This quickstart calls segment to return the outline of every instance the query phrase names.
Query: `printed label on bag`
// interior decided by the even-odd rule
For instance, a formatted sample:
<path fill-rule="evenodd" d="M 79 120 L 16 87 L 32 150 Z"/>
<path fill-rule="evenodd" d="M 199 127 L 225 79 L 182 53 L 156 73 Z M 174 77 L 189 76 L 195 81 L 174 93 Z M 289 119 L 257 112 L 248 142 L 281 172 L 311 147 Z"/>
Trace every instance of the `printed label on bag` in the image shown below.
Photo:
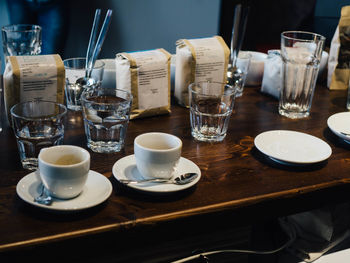
<path fill-rule="evenodd" d="M 57 69 L 55 59 L 53 56 L 18 56 L 17 59 L 18 65 L 20 69 L 20 101 L 30 100 L 37 99 L 43 99 L 53 101 L 57 101 Z M 46 65 L 44 69 L 42 65 Z"/>
<path fill-rule="evenodd" d="M 165 54 L 158 50 L 150 50 L 152 51 L 138 52 L 132 54 L 133 59 L 135 59 L 138 70 L 138 105 L 141 110 L 149 109 L 153 108 L 164 107 L 168 105 L 168 60 Z"/>
<path fill-rule="evenodd" d="M 205 81 L 209 81 L 218 80 L 222 79 L 222 75 L 224 71 L 225 67 L 225 56 L 224 51 L 218 39 L 216 38 L 205 38 L 199 39 L 189 40 L 189 43 L 193 46 L 196 60 L 195 77 L 196 82 Z"/>

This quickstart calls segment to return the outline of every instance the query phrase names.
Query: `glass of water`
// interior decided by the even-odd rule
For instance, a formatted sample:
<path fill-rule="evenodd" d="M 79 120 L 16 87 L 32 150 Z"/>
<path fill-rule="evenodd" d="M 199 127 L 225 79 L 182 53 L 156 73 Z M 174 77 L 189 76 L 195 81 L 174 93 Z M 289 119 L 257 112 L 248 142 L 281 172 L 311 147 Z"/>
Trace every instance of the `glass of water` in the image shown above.
<path fill-rule="evenodd" d="M 63 143 L 64 133 L 64 125 L 63 120 L 67 110 L 64 105 L 48 101 L 34 100 L 36 101 L 29 101 L 16 104 L 11 109 L 12 123 L 16 138 L 20 156 L 23 168 L 31 170 L 36 170 L 38 166 L 38 155 L 41 149 L 55 145 L 59 145 Z"/>
<path fill-rule="evenodd" d="M 218 142 L 223 140 L 226 135 L 231 114 L 233 109 L 235 97 L 237 90 L 235 87 L 224 83 L 214 82 L 199 82 L 190 84 L 189 89 L 190 118 L 191 124 L 191 131 L 192 135 L 196 140 L 208 142 Z"/>
<path fill-rule="evenodd" d="M 39 55 L 41 52 L 42 38 L 41 34 L 42 30 L 40 26 L 36 25 L 26 24 L 16 24 L 14 25 L 10 25 L 2 27 L 2 36 L 4 55 L 7 56 L 35 55 Z"/>
<path fill-rule="evenodd" d="M 282 83 L 279 100 L 279 113 L 284 116 L 295 119 L 309 116 L 320 64 L 321 57 L 325 39 L 323 36 L 313 33 L 298 31 L 288 31 L 281 34 L 281 47 L 282 69 Z"/>
<path fill-rule="evenodd" d="M 104 153 L 119 152 L 124 146 L 130 115 L 130 110 L 132 103 L 132 94 L 123 90 L 98 87 L 100 88 L 91 88 L 84 91 L 81 97 L 83 112 L 85 131 L 87 138 L 87 146 L 94 152 Z"/>

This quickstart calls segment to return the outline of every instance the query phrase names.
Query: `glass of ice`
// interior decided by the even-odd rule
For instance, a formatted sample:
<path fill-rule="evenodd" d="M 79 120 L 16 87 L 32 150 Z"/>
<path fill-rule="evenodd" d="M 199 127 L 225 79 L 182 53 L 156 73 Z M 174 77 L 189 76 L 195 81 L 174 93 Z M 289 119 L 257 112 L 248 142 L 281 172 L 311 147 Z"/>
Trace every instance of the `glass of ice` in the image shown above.
<path fill-rule="evenodd" d="M 196 83 L 189 84 L 189 97 L 190 111 L 191 131 L 192 135 L 196 140 L 208 142 L 218 142 L 223 140 L 226 135 L 231 114 L 233 109 L 235 97 L 237 89 L 228 84 L 216 82 L 200 82 Z"/>
<path fill-rule="evenodd" d="M 83 112 L 85 131 L 87 138 L 87 146 L 94 152 L 104 153 L 119 152 L 124 146 L 130 114 L 130 110 L 132 103 L 132 94 L 123 90 L 98 87 L 100 88 L 92 88 L 84 91 L 81 97 Z"/>
<path fill-rule="evenodd" d="M 23 168 L 31 170 L 36 170 L 38 166 L 38 155 L 41 149 L 55 145 L 59 145 L 63 143 L 64 133 L 64 125 L 63 121 L 67 111 L 66 107 L 63 105 L 58 103 L 47 101 L 36 100 L 32 101 L 29 101 L 16 104 L 11 109 L 12 123 L 16 138 L 21 161 Z"/>
<path fill-rule="evenodd" d="M 288 31 L 281 34 L 281 47 L 282 69 L 282 84 L 279 101 L 279 113 L 284 116 L 295 119 L 309 116 L 320 63 L 325 37 L 314 33 L 299 31 Z"/>

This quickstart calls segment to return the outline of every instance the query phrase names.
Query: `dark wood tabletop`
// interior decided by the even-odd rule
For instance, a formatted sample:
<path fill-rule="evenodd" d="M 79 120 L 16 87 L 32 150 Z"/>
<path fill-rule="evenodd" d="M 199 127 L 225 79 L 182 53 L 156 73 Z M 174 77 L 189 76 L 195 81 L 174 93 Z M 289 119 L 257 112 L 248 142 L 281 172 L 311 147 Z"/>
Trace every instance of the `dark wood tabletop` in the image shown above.
<path fill-rule="evenodd" d="M 207 143 L 195 141 L 190 134 L 189 109 L 173 105 L 171 114 L 140 119 L 130 121 L 127 134 L 125 149 L 119 153 L 109 154 L 100 154 L 91 152 L 91 169 L 105 175 L 113 184 L 113 192 L 107 201 L 95 207 L 77 213 L 58 213 L 35 207 L 22 201 L 16 193 L 16 186 L 19 180 L 29 173 L 21 167 L 15 138 L 12 130 L 4 123 L 0 139 L 0 257 L 9 258 L 21 255 L 35 255 L 44 251 L 54 251 L 62 247 L 76 251 L 77 244 L 81 245 L 80 256 L 92 259 L 97 256 L 101 261 L 105 257 L 117 254 L 121 261 L 136 255 L 143 258 L 152 257 L 146 249 L 156 245 L 158 250 L 179 256 L 188 254 L 195 246 L 187 246 L 188 250 L 177 251 L 181 246 L 179 240 L 195 243 L 215 241 L 215 235 L 208 239 L 210 233 L 224 233 L 228 235 L 239 235 L 239 231 L 233 230 L 259 221 L 299 212 L 329 204 L 348 201 L 350 189 L 350 146 L 332 133 L 327 126 L 327 118 L 335 113 L 346 111 L 346 91 L 330 91 L 320 84 L 316 89 L 310 117 L 304 119 L 294 120 L 280 116 L 277 111 L 278 101 L 270 96 L 260 93 L 260 87 L 246 87 L 242 97 L 237 98 L 226 138 L 221 143 Z M 112 166 L 119 159 L 133 153 L 133 140 L 139 134 L 152 131 L 171 133 L 181 138 L 183 142 L 182 156 L 196 163 L 201 170 L 201 180 L 193 187 L 184 191 L 167 195 L 147 194 L 136 191 L 118 183 L 112 174 Z M 284 129 L 304 132 L 315 136 L 327 142 L 332 147 L 332 154 L 328 160 L 316 164 L 304 166 L 286 166 L 271 161 L 254 147 L 254 139 L 259 133 L 276 129 Z M 66 119 L 64 144 L 80 145 L 87 149 L 81 113 L 69 111 Z M 128 260 L 133 263 L 139 260 Z"/>

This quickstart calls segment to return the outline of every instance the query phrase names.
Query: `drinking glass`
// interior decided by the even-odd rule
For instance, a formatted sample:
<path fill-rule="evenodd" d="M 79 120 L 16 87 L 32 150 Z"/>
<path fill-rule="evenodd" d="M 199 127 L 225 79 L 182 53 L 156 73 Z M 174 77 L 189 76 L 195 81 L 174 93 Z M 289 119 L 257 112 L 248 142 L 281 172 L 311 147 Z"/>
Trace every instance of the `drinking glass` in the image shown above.
<path fill-rule="evenodd" d="M 37 100 L 30 101 L 19 103 L 13 106 L 10 111 L 11 112 L 13 128 L 16 136 L 19 153 L 23 168 L 31 170 L 36 170 L 38 166 L 38 155 L 41 149 L 55 145 L 59 145 L 63 143 L 64 131 L 63 117 L 64 117 L 67 111 L 66 107 L 61 104 L 53 102 Z"/>
<path fill-rule="evenodd" d="M 123 90 L 98 87 L 100 88 L 90 88 L 84 91 L 81 97 L 83 112 L 85 131 L 87 138 L 87 145 L 92 151 L 102 153 L 118 152 L 123 148 L 130 116 L 130 110 L 132 103 L 132 94 Z"/>
<path fill-rule="evenodd" d="M 231 74 L 235 74 L 232 77 L 232 84 L 230 85 L 234 85 L 237 88 L 236 97 L 239 97 L 243 95 L 243 91 L 245 84 L 248 72 L 250 67 L 251 59 L 252 55 L 248 52 L 240 51 L 237 58 L 236 63 L 236 70 Z M 228 71 L 228 77 L 229 75 L 230 71 L 229 73 Z"/>
<path fill-rule="evenodd" d="M 325 40 L 325 37 L 314 33 L 299 31 L 288 31 L 281 34 L 281 47 L 282 69 L 282 84 L 279 101 L 279 113 L 284 116 L 295 119 L 309 116 L 316 82 L 323 48 Z"/>
<path fill-rule="evenodd" d="M 68 109 L 78 111 L 82 109 L 81 103 L 80 99 L 85 87 L 75 82 L 80 78 L 85 77 L 85 70 L 86 58 L 71 58 L 63 61 L 66 75 L 65 88 L 66 104 Z M 104 70 L 105 63 L 99 60 L 97 60 L 92 71 L 91 76 L 96 82 L 96 84 L 92 86 L 93 88 L 100 87 L 102 82 Z"/>
<path fill-rule="evenodd" d="M 16 24 L 14 25 L 10 25 L 2 27 L 2 37 L 4 54 L 6 57 L 9 56 L 33 55 L 37 55 L 41 53 L 41 48 L 42 42 L 41 31 L 42 31 L 41 27 L 37 25 L 25 24 Z"/>
<path fill-rule="evenodd" d="M 192 135 L 196 140 L 208 142 L 217 142 L 221 141 L 225 138 L 227 131 L 230 117 L 233 109 L 236 91 L 236 88 L 224 83 L 214 82 L 199 82 L 190 84 L 189 89 L 190 118 L 191 124 L 191 131 Z"/>

